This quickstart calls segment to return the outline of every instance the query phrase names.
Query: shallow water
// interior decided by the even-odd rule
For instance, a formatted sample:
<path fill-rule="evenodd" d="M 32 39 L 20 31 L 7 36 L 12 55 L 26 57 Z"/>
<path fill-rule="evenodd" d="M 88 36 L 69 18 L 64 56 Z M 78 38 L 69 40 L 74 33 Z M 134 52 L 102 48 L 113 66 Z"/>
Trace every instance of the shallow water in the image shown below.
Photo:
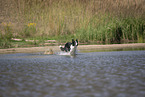
<path fill-rule="evenodd" d="M 69 56 L 51 55 L 44 55 L 37 53 L 29 54 L 31 53 L 3 54 L 0 55 L 0 97 L 144 97 L 145 93 L 145 50 L 141 51 L 125 51 L 103 52 L 98 52 L 80 53 L 73 57 Z"/>

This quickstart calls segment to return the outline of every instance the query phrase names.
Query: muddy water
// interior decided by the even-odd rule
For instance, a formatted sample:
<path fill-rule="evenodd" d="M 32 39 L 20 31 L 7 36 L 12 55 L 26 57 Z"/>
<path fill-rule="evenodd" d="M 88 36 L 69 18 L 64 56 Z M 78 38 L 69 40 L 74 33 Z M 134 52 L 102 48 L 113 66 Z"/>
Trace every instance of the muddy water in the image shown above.
<path fill-rule="evenodd" d="M 39 53 L 28 53 L 6 54 L 1 54 L 0 57 L 0 97 L 144 97 L 145 93 L 145 50 L 141 51 L 125 51 L 103 52 L 96 52 L 80 53 L 73 57 L 69 56 L 53 55 L 43 55 Z"/>

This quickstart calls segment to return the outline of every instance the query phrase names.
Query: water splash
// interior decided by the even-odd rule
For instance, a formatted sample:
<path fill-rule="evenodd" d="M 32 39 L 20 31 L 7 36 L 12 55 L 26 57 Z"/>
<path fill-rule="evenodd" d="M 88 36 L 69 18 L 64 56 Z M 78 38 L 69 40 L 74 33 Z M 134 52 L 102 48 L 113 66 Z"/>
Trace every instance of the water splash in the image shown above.
<path fill-rule="evenodd" d="M 63 51 L 59 52 L 58 51 L 57 55 L 70 55 L 70 52 L 61 52 Z"/>
<path fill-rule="evenodd" d="M 71 44 L 71 50 L 69 52 L 65 52 L 65 51 L 58 52 L 58 55 L 66 55 L 75 56 L 77 52 L 77 46 L 72 46 Z"/>

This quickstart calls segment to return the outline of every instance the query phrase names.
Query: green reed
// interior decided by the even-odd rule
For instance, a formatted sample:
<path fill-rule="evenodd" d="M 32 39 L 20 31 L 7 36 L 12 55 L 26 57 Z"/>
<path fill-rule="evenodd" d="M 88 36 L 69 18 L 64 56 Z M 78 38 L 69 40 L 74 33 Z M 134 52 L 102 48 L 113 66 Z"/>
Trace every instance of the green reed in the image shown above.
<path fill-rule="evenodd" d="M 88 26 L 85 28 L 78 29 L 76 32 L 77 32 L 77 38 L 78 36 L 80 40 L 87 41 L 99 41 L 101 43 L 120 43 L 126 40 L 126 41 L 133 40 L 133 41 L 137 40 L 139 42 L 143 42 L 143 41 L 145 38 L 145 28 L 144 26 L 145 20 L 143 20 L 139 18 L 121 18 L 109 17 L 108 19 L 108 16 L 106 17 L 103 16 L 100 20 L 103 20 L 102 24 L 96 25 L 95 26 L 92 24 L 96 24 L 94 19 L 94 21 L 90 21 Z"/>

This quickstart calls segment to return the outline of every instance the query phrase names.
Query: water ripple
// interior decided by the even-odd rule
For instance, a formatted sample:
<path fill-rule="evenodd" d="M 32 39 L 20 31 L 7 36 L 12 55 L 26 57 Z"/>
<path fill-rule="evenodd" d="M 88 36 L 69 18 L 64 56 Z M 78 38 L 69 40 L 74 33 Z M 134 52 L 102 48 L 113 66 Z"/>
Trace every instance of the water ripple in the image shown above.
<path fill-rule="evenodd" d="M 26 97 L 79 97 L 114 97 L 112 96 L 119 97 L 144 97 L 145 93 L 145 80 L 144 82 L 145 76 L 145 51 L 119 51 L 115 52 L 103 52 L 81 53 L 73 57 L 67 56 L 53 55 L 31 54 L 4 54 L 0 55 L 0 96 L 5 97 L 14 97 L 12 96 L 19 97 L 23 96 Z"/>

